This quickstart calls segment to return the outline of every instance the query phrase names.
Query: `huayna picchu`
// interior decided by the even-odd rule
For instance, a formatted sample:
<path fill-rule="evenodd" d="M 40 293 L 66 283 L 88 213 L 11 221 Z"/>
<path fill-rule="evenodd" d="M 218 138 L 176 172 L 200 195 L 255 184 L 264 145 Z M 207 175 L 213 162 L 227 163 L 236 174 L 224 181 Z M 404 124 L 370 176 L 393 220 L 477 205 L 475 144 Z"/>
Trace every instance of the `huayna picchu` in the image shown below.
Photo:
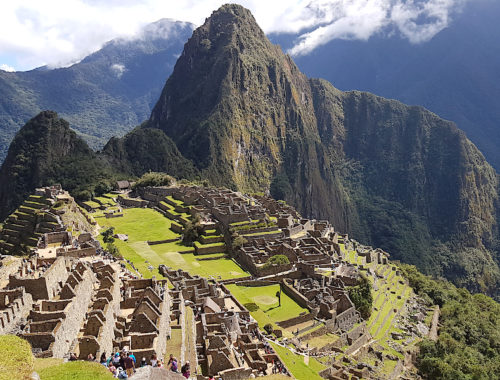
<path fill-rule="evenodd" d="M 499 177 L 480 152 L 455 125 L 422 108 L 356 91 L 341 92 L 324 80 L 307 78 L 278 46 L 272 45 L 247 9 L 231 3 L 215 11 L 189 38 L 149 119 L 122 138 L 113 137 L 100 152 L 95 152 L 53 111 L 44 111 L 29 121 L 14 138 L 0 172 L 0 252 L 3 256 L 0 268 L 0 333 L 14 333 L 30 342 L 42 379 L 51 371 L 71 370 L 73 363 L 44 366 L 43 358 L 102 360 L 115 375 L 130 368 L 129 354 L 134 353 L 138 378 L 177 378 L 175 373 L 154 368 L 164 360 L 166 369 L 178 368 L 185 377 L 243 379 L 261 375 L 289 375 L 298 379 L 415 378 L 489 378 L 499 370 L 499 304 L 482 294 L 472 294 L 436 277 L 443 277 L 474 292 L 499 297 Z M 83 362 L 81 370 L 99 370 Z M 411 265 L 436 278 L 425 277 Z"/>

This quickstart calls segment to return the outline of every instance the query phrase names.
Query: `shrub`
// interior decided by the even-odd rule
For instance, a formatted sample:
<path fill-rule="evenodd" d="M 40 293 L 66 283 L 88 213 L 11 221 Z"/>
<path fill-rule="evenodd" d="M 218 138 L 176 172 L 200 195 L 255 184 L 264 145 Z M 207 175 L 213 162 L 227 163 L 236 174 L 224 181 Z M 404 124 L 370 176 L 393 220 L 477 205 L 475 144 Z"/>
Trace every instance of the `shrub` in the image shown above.
<path fill-rule="evenodd" d="M 247 243 L 247 239 L 246 239 L 238 234 L 236 232 L 233 236 L 232 243 L 232 248 L 236 250 L 237 249 L 241 247 L 246 243 Z"/>
<path fill-rule="evenodd" d="M 199 216 L 195 213 L 192 220 L 187 222 L 184 228 L 182 237 L 182 241 L 184 245 L 193 246 L 194 242 L 198 240 L 199 236 L 203 233 L 203 228 Z"/>
<path fill-rule="evenodd" d="M 134 189 L 143 187 L 156 186 L 168 186 L 174 183 L 175 179 L 169 175 L 164 173 L 154 172 L 148 172 L 143 175 L 133 186 Z"/>
<path fill-rule="evenodd" d="M 372 287 L 370 281 L 362 273 L 357 285 L 352 287 L 348 287 L 349 296 L 356 308 L 360 313 L 363 319 L 369 319 L 371 314 L 373 299 L 371 292 Z"/>
<path fill-rule="evenodd" d="M 265 325 L 264 325 L 263 329 L 265 330 L 267 334 L 272 334 L 274 329 L 273 330 L 273 326 L 269 323 Z"/>
<path fill-rule="evenodd" d="M 273 265 L 277 265 L 280 266 L 285 265 L 290 263 L 290 262 L 287 256 L 280 254 L 278 255 L 273 256 L 264 264 L 264 268 L 267 268 Z"/>
<path fill-rule="evenodd" d="M 107 243 L 106 248 L 107 251 L 113 256 L 119 258 L 121 258 L 121 255 L 117 246 L 110 242 L 111 243 Z"/>
<path fill-rule="evenodd" d="M 258 310 L 259 308 L 259 306 L 257 304 L 253 303 L 247 303 L 243 306 L 250 312 L 254 312 Z"/>

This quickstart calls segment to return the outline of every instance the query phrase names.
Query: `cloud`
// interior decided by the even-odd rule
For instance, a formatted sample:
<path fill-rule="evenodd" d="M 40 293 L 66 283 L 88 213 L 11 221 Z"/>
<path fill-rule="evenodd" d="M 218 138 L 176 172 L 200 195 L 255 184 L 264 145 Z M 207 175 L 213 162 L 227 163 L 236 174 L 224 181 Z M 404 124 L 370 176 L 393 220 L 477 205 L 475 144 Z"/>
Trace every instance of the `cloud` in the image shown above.
<path fill-rule="evenodd" d="M 10 66 L 6 64 L 0 64 L 0 70 L 1 70 L 9 72 L 13 72 L 15 71 L 14 67 Z"/>
<path fill-rule="evenodd" d="M 121 77 L 126 70 L 125 65 L 121 64 L 114 64 L 110 66 L 111 71 L 118 77 L 116 78 L 121 78 Z"/>
<path fill-rule="evenodd" d="M 186 0 L 177 2 L 160 0 L 24 0 L 3 2 L 0 17 L 0 56 L 7 56 L 9 64 L 19 70 L 29 69 L 46 64 L 53 66 L 64 66 L 77 61 L 100 48 L 105 42 L 118 37 L 129 38 L 138 34 L 145 25 L 163 18 L 169 18 L 201 25 L 210 14 L 228 0 Z M 253 0 L 242 0 L 238 2 L 252 11 L 257 21 L 266 33 L 299 33 L 297 44 L 290 51 L 294 54 L 306 54 L 315 48 L 335 38 L 366 39 L 390 25 L 396 27 L 404 37 L 415 43 L 427 40 L 449 24 L 452 12 L 466 0 Z"/>
<path fill-rule="evenodd" d="M 312 30 L 300 35 L 297 42 L 288 52 L 292 55 L 306 55 L 319 46 L 325 44 L 334 39 L 357 39 L 366 40 L 375 34 L 383 31 L 390 27 L 394 27 L 406 38 L 412 43 L 421 43 L 429 40 L 442 30 L 448 26 L 452 14 L 461 10 L 463 5 L 467 0 L 352 0 L 348 1 L 340 0 L 332 0 L 327 2 L 315 1 L 310 2 L 310 8 L 319 10 L 320 9 L 330 8 L 322 12 L 317 11 L 318 14 L 334 13 L 332 20 L 322 22 L 321 18 L 316 19 L 317 26 Z"/>

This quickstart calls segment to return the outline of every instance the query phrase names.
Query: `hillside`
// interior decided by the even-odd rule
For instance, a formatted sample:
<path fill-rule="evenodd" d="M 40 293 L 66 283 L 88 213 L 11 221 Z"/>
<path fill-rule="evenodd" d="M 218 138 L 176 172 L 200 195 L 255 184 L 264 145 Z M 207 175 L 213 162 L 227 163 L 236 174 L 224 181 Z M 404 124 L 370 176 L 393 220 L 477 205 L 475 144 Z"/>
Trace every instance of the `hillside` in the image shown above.
<path fill-rule="evenodd" d="M 270 191 L 274 197 L 285 199 L 307 217 L 329 219 L 338 230 L 354 235 L 363 243 L 381 247 L 391 253 L 392 258 L 415 264 L 427 273 L 445 277 L 472 290 L 497 295 L 500 275 L 498 264 L 498 180 L 497 175 L 478 150 L 455 125 L 420 107 L 410 106 L 363 92 L 341 92 L 325 81 L 307 78 L 280 48 L 270 43 L 248 10 L 236 5 L 225 5 L 211 15 L 188 41 L 148 121 L 122 139 L 112 139 L 101 154 L 95 154 L 85 148 L 89 158 L 71 162 L 77 166 L 50 177 L 72 191 L 79 190 L 75 184 L 86 184 L 93 192 L 105 171 L 135 177 L 149 170 L 166 171 L 177 177 L 208 179 L 213 184 L 247 192 Z M 8 158 L 2 168 L 0 194 L 3 207 L 17 205 L 10 190 L 15 183 L 25 183 L 23 189 L 36 185 L 22 174 L 2 185 L 16 166 L 25 167 L 23 161 Z M 73 182 L 74 173 L 95 173 L 91 170 L 74 170 L 85 164 L 99 169 L 94 177 Z M 25 138 L 22 132 L 14 142 L 9 156 L 18 157 L 18 147 Z M 44 152 L 45 146 L 33 146 L 32 150 Z"/>
<path fill-rule="evenodd" d="M 26 72 L 0 72 L 0 162 L 6 157 L 7 149 L 17 130 L 29 120 L 42 110 L 51 109 L 63 116 L 84 139 L 94 148 L 101 148 L 112 136 L 124 134 L 147 118 L 160 92 L 165 79 L 170 73 L 185 41 L 190 36 L 193 28 L 191 24 L 164 19 L 148 25 L 138 35 L 130 39 L 117 39 L 109 42 L 100 50 L 88 56 L 80 62 L 66 68 L 51 69 L 44 67 Z"/>
<path fill-rule="evenodd" d="M 309 76 L 324 78 L 343 90 L 363 90 L 410 104 L 418 104 L 457 124 L 477 146 L 496 170 L 500 170 L 500 134 L 498 127 L 500 120 L 500 111 L 496 100 L 500 95 L 499 79 L 500 51 L 498 43 L 500 36 L 500 27 L 498 21 L 500 14 L 500 2 L 491 0 L 466 1 L 463 10 L 451 16 L 448 26 L 426 43 L 413 44 L 393 30 L 386 30 L 365 41 L 350 39 L 337 39 L 318 47 L 308 55 L 294 57 L 298 67 Z M 297 35 L 270 35 L 272 41 L 279 44 L 286 50 L 292 47 Z"/>

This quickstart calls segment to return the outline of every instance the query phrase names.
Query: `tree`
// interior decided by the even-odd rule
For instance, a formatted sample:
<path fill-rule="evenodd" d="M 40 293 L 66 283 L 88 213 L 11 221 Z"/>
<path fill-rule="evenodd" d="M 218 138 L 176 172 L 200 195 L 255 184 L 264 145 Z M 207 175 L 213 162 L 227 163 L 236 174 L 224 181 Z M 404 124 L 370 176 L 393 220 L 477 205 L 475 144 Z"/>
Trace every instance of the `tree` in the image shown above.
<path fill-rule="evenodd" d="M 348 287 L 349 296 L 356 308 L 360 313 L 363 319 L 369 319 L 371 314 L 373 299 L 371 292 L 371 283 L 365 275 L 361 274 L 361 275 L 356 286 Z"/>
<path fill-rule="evenodd" d="M 241 248 L 244 244 L 248 242 L 245 238 L 237 233 L 234 233 L 232 237 L 232 246 L 233 250 L 235 250 Z"/>
<path fill-rule="evenodd" d="M 187 222 L 184 228 L 183 232 L 182 241 L 184 245 L 193 246 L 194 242 L 198 240 L 199 236 L 203 234 L 203 227 L 201 223 L 200 217 L 196 214 L 192 217 L 192 220 Z"/>
<path fill-rule="evenodd" d="M 109 228 L 102 232 L 101 231 L 101 236 L 103 236 L 103 242 L 106 243 L 113 243 L 114 241 L 114 236 L 113 238 L 114 231 L 114 227 L 109 227 Z"/>
<path fill-rule="evenodd" d="M 106 249 L 112 256 L 116 257 L 121 258 L 121 256 L 119 250 L 117 246 L 110 242 L 111 243 L 107 243 L 106 248 Z"/>
<path fill-rule="evenodd" d="M 280 266 L 290 264 L 290 262 L 287 256 L 280 254 L 279 255 L 275 255 L 268 259 L 268 261 L 264 264 L 264 268 L 267 268 L 273 265 L 277 265 Z"/>

